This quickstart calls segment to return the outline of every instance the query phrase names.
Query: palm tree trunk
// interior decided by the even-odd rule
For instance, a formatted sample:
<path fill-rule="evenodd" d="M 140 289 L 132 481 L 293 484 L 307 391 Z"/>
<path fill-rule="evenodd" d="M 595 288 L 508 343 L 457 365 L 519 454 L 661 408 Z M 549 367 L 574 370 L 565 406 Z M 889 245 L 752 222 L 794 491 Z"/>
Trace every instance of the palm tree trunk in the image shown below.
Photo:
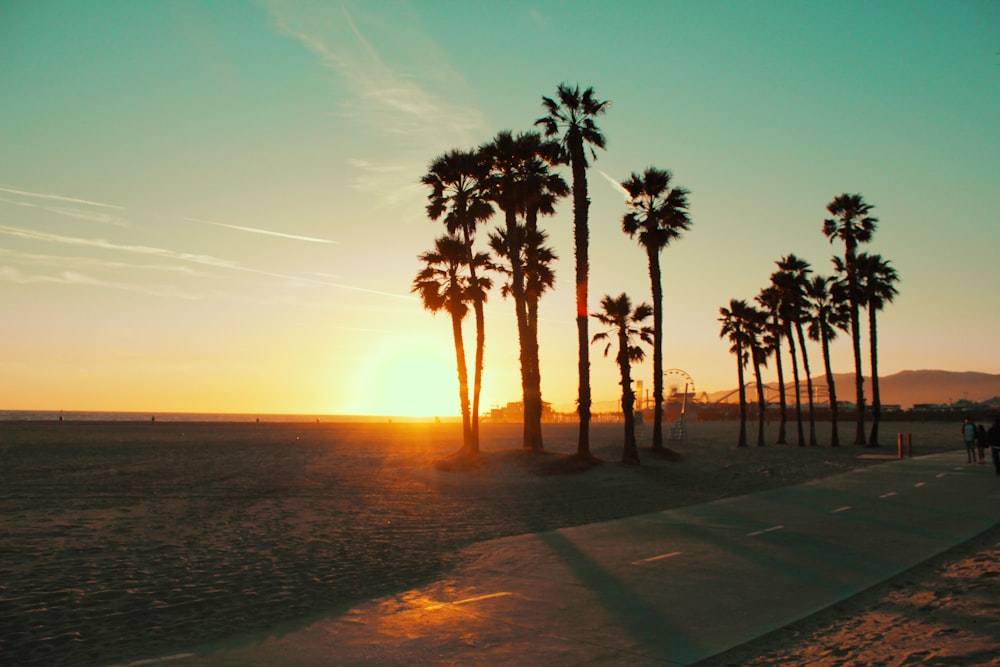
<path fill-rule="evenodd" d="M 868 443 L 870 447 L 879 447 L 879 433 L 880 413 L 881 409 L 877 362 L 877 344 L 876 311 L 874 307 L 869 306 L 869 330 L 871 365 L 872 391 L 872 408 L 873 416 L 872 427 Z"/>
<path fill-rule="evenodd" d="M 538 332 L 538 303 L 540 296 L 537 292 L 529 294 L 526 290 L 525 297 L 527 344 L 529 375 L 529 392 L 525 399 L 530 405 L 531 422 L 529 427 L 531 442 L 537 442 L 537 450 L 544 449 L 542 430 L 542 421 L 543 405 L 541 389 Z M 538 253 L 528 246 L 525 258 L 525 272 L 538 272 Z M 525 216 L 526 229 L 532 233 L 537 231 L 537 207 L 530 207 Z M 526 403 L 524 418 L 528 419 L 529 407 Z"/>
<path fill-rule="evenodd" d="M 851 330 L 855 372 L 856 406 L 856 426 L 855 445 L 866 445 L 866 439 L 864 425 L 865 404 L 864 391 L 864 383 L 861 357 L 859 301 L 855 260 L 855 250 L 849 238 L 846 243 L 845 254 L 845 268 L 848 280 L 848 296 L 850 304 Z"/>
<path fill-rule="evenodd" d="M 633 410 L 635 399 L 632 386 L 630 362 L 628 354 L 628 340 L 626 332 L 623 328 L 619 333 L 619 346 L 618 363 L 620 370 L 622 390 L 622 407 L 625 426 L 623 455 L 622 463 L 629 464 L 639 464 L 640 462 L 635 435 L 634 414 Z"/>
<path fill-rule="evenodd" d="M 791 325 L 789 322 L 786 326 L 785 336 L 789 343 L 790 353 L 791 358 L 795 391 L 795 399 L 798 441 L 798 446 L 801 447 L 805 446 L 801 405 L 801 400 L 800 381 L 797 362 L 796 347 Z"/>
<path fill-rule="evenodd" d="M 524 282 L 524 273 L 522 263 L 522 240 L 517 226 L 516 211 L 510 206 L 505 212 L 508 250 L 508 256 L 511 266 L 511 285 L 517 323 L 522 393 L 523 419 L 523 448 L 534 450 L 541 450 L 540 425 L 536 425 L 536 415 L 532 414 L 531 366 L 531 355 L 529 351 L 529 343 L 530 335 L 528 331 Z"/>
<path fill-rule="evenodd" d="M 786 444 L 787 440 L 786 430 L 787 422 L 787 404 L 786 391 L 783 372 L 783 363 L 781 359 L 781 352 L 780 341 L 781 337 L 780 332 L 775 338 L 774 350 L 779 393 L 779 426 L 776 444 Z"/>
<path fill-rule="evenodd" d="M 479 429 L 480 401 L 481 397 L 485 342 L 485 322 L 483 302 L 481 298 L 477 298 L 474 304 L 476 331 L 476 342 L 474 376 L 473 398 L 471 420 L 472 452 L 478 454 L 480 450 Z"/>
<path fill-rule="evenodd" d="M 647 249 L 648 260 L 652 291 L 653 303 L 654 332 L 653 351 L 653 373 L 654 411 L 652 441 L 652 448 L 662 450 L 663 390 L 664 392 L 662 343 L 663 337 L 662 292 L 661 273 L 659 261 L 659 249 L 652 243 Z"/>
<path fill-rule="evenodd" d="M 815 430 L 815 422 L 814 395 L 810 368 L 805 340 L 800 322 L 796 322 L 796 330 L 800 346 L 800 351 L 806 378 L 808 398 L 809 438 L 809 446 L 816 446 L 817 442 Z"/>
<path fill-rule="evenodd" d="M 738 346 L 736 353 L 738 368 L 739 396 L 739 404 L 740 424 L 738 440 L 738 447 L 747 447 L 746 426 L 746 397 L 744 371 L 743 355 L 742 346 Z"/>
<path fill-rule="evenodd" d="M 860 330 L 858 306 L 854 300 L 851 307 L 851 322 L 855 371 L 856 403 L 856 428 L 855 445 L 866 445 L 866 440 L 864 425 L 865 405 L 863 372 L 861 365 L 860 336 Z"/>
<path fill-rule="evenodd" d="M 577 135 L 570 140 L 570 146 L 573 181 L 574 237 L 574 251 L 576 263 L 576 315 L 578 334 L 578 402 L 579 425 L 578 455 L 590 457 L 589 428 L 591 416 L 591 395 L 589 375 L 588 292 L 589 258 L 588 246 L 589 238 L 588 222 L 589 202 L 586 177 L 586 161 L 581 137 Z"/>
<path fill-rule="evenodd" d="M 473 308 L 475 316 L 476 332 L 476 342 L 473 384 L 473 396 L 470 419 L 470 436 L 469 449 L 472 454 L 479 454 L 479 416 L 484 360 L 485 336 L 485 322 L 483 300 L 483 296 L 478 289 L 478 279 L 474 261 L 473 240 L 468 226 L 463 226 L 464 240 L 466 251 L 466 262 L 469 272 L 471 285 L 476 286 Z"/>
<path fill-rule="evenodd" d="M 758 413 L 758 429 L 757 446 L 760 447 L 764 446 L 766 403 L 760 369 L 759 353 L 756 349 L 752 352 L 754 363 L 755 380 L 757 385 Z"/>
<path fill-rule="evenodd" d="M 468 390 L 468 376 L 462 331 L 461 318 L 452 314 L 452 325 L 459 385 L 460 402 L 463 424 L 463 450 L 471 453 L 472 436 Z"/>
<path fill-rule="evenodd" d="M 825 371 L 827 383 L 831 414 L 831 447 L 839 447 L 838 420 L 838 412 L 837 399 L 834 379 L 830 359 L 829 340 L 824 326 L 821 323 L 820 331 Z"/>

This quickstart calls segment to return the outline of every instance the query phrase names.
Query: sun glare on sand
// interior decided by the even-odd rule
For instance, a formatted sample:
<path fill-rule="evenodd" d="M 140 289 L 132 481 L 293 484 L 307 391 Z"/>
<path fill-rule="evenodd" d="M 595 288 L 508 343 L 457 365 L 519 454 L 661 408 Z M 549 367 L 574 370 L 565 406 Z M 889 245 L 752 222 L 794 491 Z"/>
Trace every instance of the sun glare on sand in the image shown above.
<path fill-rule="evenodd" d="M 357 397 L 360 407 L 358 411 L 364 414 L 409 417 L 453 416 L 460 414 L 454 352 L 437 340 L 400 338 L 385 343 L 374 357 L 366 375 L 358 385 L 363 388 L 363 394 Z"/>

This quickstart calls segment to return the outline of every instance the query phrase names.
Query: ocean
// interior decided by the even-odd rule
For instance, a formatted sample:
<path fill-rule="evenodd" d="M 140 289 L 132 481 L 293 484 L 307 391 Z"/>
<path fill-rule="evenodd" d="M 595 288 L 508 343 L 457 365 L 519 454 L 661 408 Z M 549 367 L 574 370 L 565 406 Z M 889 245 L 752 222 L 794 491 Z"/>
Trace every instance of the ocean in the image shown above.
<path fill-rule="evenodd" d="M 160 421 L 171 422 L 205 422 L 209 423 L 236 422 L 296 423 L 311 422 L 334 423 L 385 423 L 389 422 L 410 423 L 441 422 L 447 423 L 460 421 L 460 417 L 425 417 L 370 415 L 300 414 L 275 414 L 176 412 L 96 411 L 30 410 L 0 410 L 0 421 L 67 421 L 122 422 Z"/>

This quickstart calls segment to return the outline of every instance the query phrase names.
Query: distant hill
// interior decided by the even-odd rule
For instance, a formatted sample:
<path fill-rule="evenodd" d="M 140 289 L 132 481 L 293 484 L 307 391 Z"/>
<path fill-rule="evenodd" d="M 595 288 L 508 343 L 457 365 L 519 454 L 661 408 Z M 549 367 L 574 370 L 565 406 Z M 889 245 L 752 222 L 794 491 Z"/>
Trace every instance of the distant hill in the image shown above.
<path fill-rule="evenodd" d="M 879 384 L 882 405 L 899 405 L 906 410 L 916 404 L 947 404 L 962 400 L 981 402 L 1000 395 L 1000 375 L 975 372 L 958 372 L 935 370 L 913 370 L 880 377 Z M 854 402 L 854 373 L 835 373 L 834 377 L 839 401 Z M 735 389 L 709 394 L 710 400 L 717 401 L 734 392 Z M 865 400 L 870 403 L 871 395 L 870 377 L 865 377 Z M 825 386 L 825 376 L 821 374 L 813 377 L 814 385 L 821 384 Z M 803 392 L 806 381 L 802 378 Z"/>

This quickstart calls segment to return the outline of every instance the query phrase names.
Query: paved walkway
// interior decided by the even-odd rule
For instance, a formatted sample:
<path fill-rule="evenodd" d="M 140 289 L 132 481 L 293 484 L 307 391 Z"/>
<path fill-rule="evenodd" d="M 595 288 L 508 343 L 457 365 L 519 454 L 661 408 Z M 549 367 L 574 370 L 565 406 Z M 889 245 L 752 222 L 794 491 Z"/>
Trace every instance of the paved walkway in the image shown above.
<path fill-rule="evenodd" d="M 390 598 L 368 603 L 286 635 L 257 638 L 206 653 L 172 656 L 170 667 L 376 664 L 585 665 L 690 665 L 800 619 L 899 573 L 996 525 L 1000 482 L 990 466 L 966 465 L 964 451 L 889 462 L 802 485 L 614 521 L 495 540 L 470 547 L 477 560 L 433 584 Z"/>

